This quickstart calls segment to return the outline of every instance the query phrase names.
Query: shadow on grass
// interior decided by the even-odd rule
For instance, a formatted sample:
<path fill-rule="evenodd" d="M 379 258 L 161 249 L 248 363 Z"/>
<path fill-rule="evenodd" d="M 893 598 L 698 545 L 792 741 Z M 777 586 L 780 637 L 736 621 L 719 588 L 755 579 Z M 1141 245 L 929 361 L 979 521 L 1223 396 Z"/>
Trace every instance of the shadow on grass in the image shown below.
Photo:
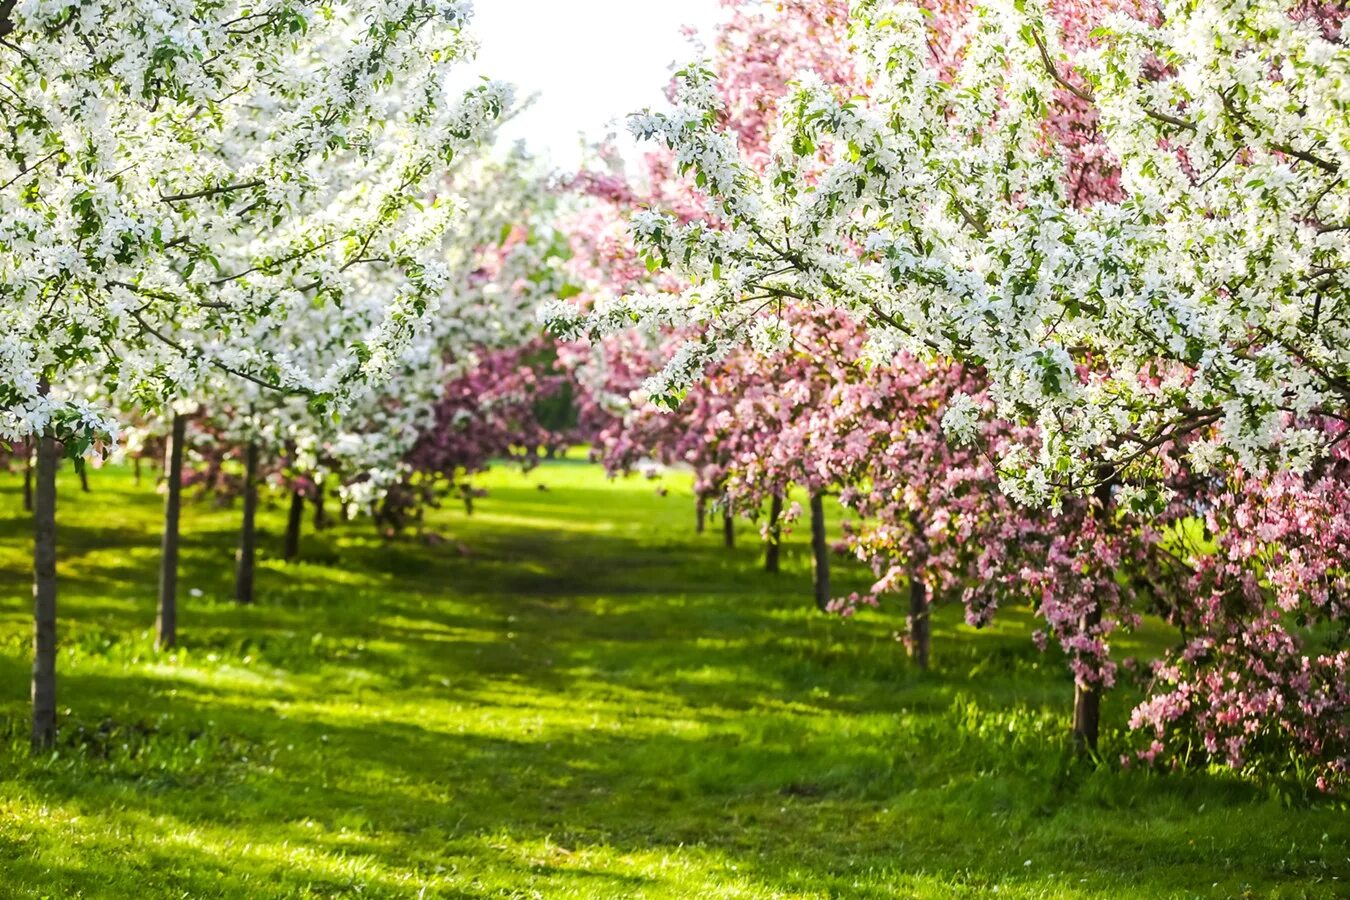
<path fill-rule="evenodd" d="M 1064 847 L 1055 866 L 1091 883 L 1128 872 L 1142 852 L 1159 864 L 1204 869 L 1205 853 L 1176 843 L 1174 834 L 1139 832 L 1126 844 L 1096 845 L 1073 810 L 1136 796 L 1114 809 L 1112 827 L 1123 829 L 1189 798 L 1193 784 L 1134 776 L 1102 793 L 1094 775 L 1059 757 L 1043 772 L 1045 750 L 955 703 L 945 715 L 872 723 L 869 739 L 840 743 L 805 718 L 744 718 L 730 731 L 718 718 L 692 713 L 702 729 L 687 735 L 667 731 L 660 706 L 603 730 L 567 728 L 530 736 L 503 737 L 390 720 L 371 709 L 351 712 L 348 723 L 246 704 L 222 690 L 181 687 L 170 697 L 159 680 L 130 676 L 107 679 L 72 676 L 69 689 L 87 698 L 141 698 L 139 727 L 115 724 L 102 741 L 80 743 L 80 732 L 68 733 L 69 769 L 86 777 L 60 777 L 60 765 L 27 773 L 24 793 L 97 821 L 103 809 L 133 802 L 137 815 L 164 835 L 204 832 L 211 843 L 233 832 L 267 849 L 303 848 L 316 857 L 312 867 L 286 865 L 286 878 L 331 889 L 348 882 L 333 877 L 332 860 L 358 855 L 371 863 L 354 881 L 391 890 L 397 885 L 380 873 L 429 871 L 449 858 L 476 860 L 495 855 L 513 873 L 572 878 L 574 867 L 524 864 L 520 857 L 548 842 L 570 849 L 601 845 L 625 856 L 697 846 L 730 859 L 757 884 L 775 890 L 817 890 L 860 859 L 901 873 L 958 873 L 960 883 L 986 887 L 1023 874 L 1021 859 L 1040 832 L 1057 834 L 1067 823 L 1081 839 Z M 219 871 L 247 874 L 222 846 L 193 867 L 200 879 L 171 882 L 184 890 L 209 893 Z M 933 753 L 934 741 L 945 741 L 980 773 L 944 772 L 951 751 Z M 1214 813 L 1250 802 L 1250 789 L 1232 784 Z M 166 756 L 164 749 L 201 743 L 200 755 Z M 976 845 L 969 840 L 972 819 L 992 822 Z M 276 873 L 278 860 L 263 856 L 256 874 Z M 510 834 L 510 851 L 491 852 L 495 837 Z M 1135 885 L 1150 896 L 1148 875 L 1140 873 Z M 593 872 L 593 877 L 615 882 L 613 873 Z M 1203 794 L 1216 803 L 1212 781 Z"/>
<path fill-rule="evenodd" d="M 356 525 L 305 536 L 305 561 L 288 566 L 271 557 L 280 510 L 268 510 L 258 606 L 228 603 L 234 511 L 193 508 L 185 525 L 184 590 L 182 651 L 160 655 L 151 650 L 157 503 L 130 504 L 140 525 L 109 523 L 88 498 L 76 498 L 63 530 L 61 703 L 69 706 L 57 757 L 33 760 L 24 751 L 27 622 L 22 607 L 0 617 L 0 703 L 9 727 L 0 797 L 0 864 L 11 883 L 109 895 L 393 895 L 470 896 L 573 892 L 582 896 L 693 895 L 982 896 L 1002 884 L 1025 896 L 1192 896 L 1220 879 L 1220 896 L 1344 874 L 1344 821 L 1333 808 L 1290 809 L 1231 779 L 1205 775 L 1161 777 L 1075 763 L 1063 751 L 1070 683 L 1058 660 L 1034 652 L 1024 612 L 1004 610 L 998 627 L 977 636 L 944 609 L 934 637 L 935 672 L 913 672 L 893 634 L 901 622 L 893 610 L 846 622 L 814 613 L 806 553 L 789 544 L 783 576 L 763 575 L 756 545 L 725 552 L 714 535 L 694 538 L 688 509 L 631 492 L 618 507 L 603 488 L 500 489 L 472 520 L 443 511 L 432 520 L 449 542 L 385 541 Z M 1108 744 L 1114 748 L 1129 702 L 1116 694 L 1107 700 Z M 13 549 L 28 525 L 0 518 L 0 540 Z M 867 573 L 841 565 L 840 590 L 867 583 Z M 1295 850 L 1267 847 L 1272 829 L 1296 842 Z"/>

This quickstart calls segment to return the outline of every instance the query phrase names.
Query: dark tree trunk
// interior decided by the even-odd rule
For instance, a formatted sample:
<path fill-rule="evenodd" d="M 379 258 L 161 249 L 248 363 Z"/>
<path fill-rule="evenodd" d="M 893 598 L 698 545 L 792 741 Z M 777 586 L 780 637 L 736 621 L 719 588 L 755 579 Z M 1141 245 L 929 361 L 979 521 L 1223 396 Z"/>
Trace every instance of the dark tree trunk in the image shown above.
<path fill-rule="evenodd" d="M 296 560 L 300 553 L 300 544 L 305 502 L 303 494 L 295 490 L 292 495 L 284 541 L 283 554 L 284 560 L 288 562 Z"/>
<path fill-rule="evenodd" d="M 474 497 L 471 489 L 466 488 L 462 493 L 463 501 L 465 509 L 466 515 L 471 516 L 474 514 Z"/>
<path fill-rule="evenodd" d="M 781 493 L 775 493 L 771 500 L 768 534 L 765 556 L 765 571 L 771 574 L 777 574 L 780 570 L 781 538 L 781 518 L 783 507 L 783 498 Z"/>
<path fill-rule="evenodd" d="M 701 535 L 705 533 L 706 529 L 706 517 L 707 512 L 706 501 L 704 497 L 700 496 L 696 498 L 696 533 Z"/>
<path fill-rule="evenodd" d="M 23 490 L 23 507 L 25 512 L 33 512 L 34 505 L 33 488 L 33 446 L 28 442 L 25 446 L 25 464 Z"/>
<path fill-rule="evenodd" d="M 1072 732 L 1073 743 L 1076 751 L 1081 754 L 1095 754 L 1098 747 L 1100 719 L 1101 689 L 1099 685 L 1086 686 L 1076 683 L 1075 687 Z M 1093 493 L 1098 505 L 1095 512 L 1104 526 L 1109 516 L 1113 484 L 1110 469 L 1103 468 L 1099 473 L 1102 482 Z M 1095 632 L 1102 620 L 1102 611 L 1099 603 L 1094 602 L 1080 619 L 1080 631 L 1087 636 Z"/>
<path fill-rule="evenodd" d="M 328 527 L 328 521 L 325 506 L 326 490 L 322 483 L 316 483 L 315 488 L 313 522 L 313 527 L 316 532 L 324 530 Z"/>
<path fill-rule="evenodd" d="M 34 506 L 34 615 L 33 662 L 31 688 L 32 708 L 32 747 L 35 752 L 45 751 L 53 746 L 56 736 L 57 583 L 56 578 L 57 539 L 56 528 L 56 474 L 59 461 L 59 453 L 56 439 L 47 433 L 37 440 Z"/>
<path fill-rule="evenodd" d="M 929 667 L 931 631 L 930 604 L 926 586 L 915 565 L 910 574 L 910 604 L 908 618 L 909 640 L 909 654 L 918 669 L 925 672 Z"/>
<path fill-rule="evenodd" d="M 139 455 L 133 458 L 133 474 L 135 486 L 140 487 L 142 480 L 142 461 Z"/>
<path fill-rule="evenodd" d="M 88 476 L 88 467 L 82 462 L 76 464 L 76 468 L 78 474 L 82 492 L 87 494 L 91 492 Z"/>
<path fill-rule="evenodd" d="M 256 478 L 258 459 L 258 448 L 256 442 L 251 442 L 246 449 L 246 468 L 243 501 L 243 518 L 239 546 L 236 557 L 236 577 L 235 598 L 238 603 L 251 604 L 254 600 L 254 591 L 257 493 Z"/>
<path fill-rule="evenodd" d="M 165 518 L 163 531 L 156 631 L 157 648 L 168 649 L 175 647 L 177 642 L 177 598 L 183 454 L 183 444 L 185 439 L 186 417 L 175 413 L 165 459 L 166 481 Z"/>
<path fill-rule="evenodd" d="M 735 545 L 735 523 L 733 515 L 728 511 L 724 511 L 723 522 L 723 534 L 725 547 L 729 549 L 734 549 Z"/>
<path fill-rule="evenodd" d="M 1095 754 L 1098 747 L 1101 693 L 1099 686 L 1086 686 L 1076 683 L 1075 688 L 1072 731 L 1075 750 L 1081 754 Z M 1095 629 L 1101 622 L 1101 611 L 1099 606 L 1095 606 L 1084 615 L 1080 625 L 1085 633 Z"/>
<path fill-rule="evenodd" d="M 830 573 L 829 550 L 827 543 L 823 498 L 822 493 L 813 493 L 810 500 L 811 518 L 812 548 L 814 564 L 814 583 L 815 603 L 820 611 L 828 611 L 830 600 Z"/>

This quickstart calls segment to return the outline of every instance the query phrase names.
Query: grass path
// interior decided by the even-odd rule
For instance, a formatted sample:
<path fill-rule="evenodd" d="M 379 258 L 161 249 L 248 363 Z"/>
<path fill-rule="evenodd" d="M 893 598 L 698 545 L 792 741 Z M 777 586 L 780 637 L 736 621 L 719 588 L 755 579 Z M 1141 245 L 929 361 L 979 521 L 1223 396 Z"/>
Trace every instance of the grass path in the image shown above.
<path fill-rule="evenodd" d="M 20 512 L 17 477 L 0 482 L 0 897 L 988 897 L 1350 897 L 1350 811 L 1206 773 L 1165 777 L 1070 762 L 1062 735 L 1071 688 L 1060 663 L 1029 646 L 1026 617 L 1014 613 L 978 637 L 945 610 L 934 633 L 935 672 L 922 677 L 907 667 L 887 612 L 841 622 L 813 612 L 803 534 L 791 536 L 780 577 L 762 575 L 749 529 L 735 553 L 693 533 L 692 502 L 680 483 L 662 498 L 650 481 L 608 483 L 594 467 L 566 460 L 526 475 L 497 471 L 472 520 L 452 506 L 432 518 L 445 543 L 383 542 L 360 524 L 305 537 L 305 561 L 291 566 L 264 554 L 256 608 L 229 603 L 234 511 L 194 502 L 185 513 L 183 650 L 162 656 L 151 649 L 159 499 L 120 470 L 94 472 L 88 496 L 66 475 L 61 488 L 61 750 L 39 761 L 26 755 L 28 642 L 27 521 Z M 1118 754 L 1128 700 L 1108 697 L 1106 743 Z M 265 511 L 264 553 L 279 548 L 283 508 Z M 840 591 L 865 585 L 865 572 L 841 572 Z"/>

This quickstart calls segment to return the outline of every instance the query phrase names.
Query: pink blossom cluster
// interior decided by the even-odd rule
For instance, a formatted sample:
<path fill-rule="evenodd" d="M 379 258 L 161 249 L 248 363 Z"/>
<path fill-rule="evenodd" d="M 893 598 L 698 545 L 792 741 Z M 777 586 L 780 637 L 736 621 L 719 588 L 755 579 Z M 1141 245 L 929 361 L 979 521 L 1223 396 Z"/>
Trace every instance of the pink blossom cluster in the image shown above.
<path fill-rule="evenodd" d="M 1344 423 L 1322 423 L 1335 443 L 1334 452 L 1312 474 L 1276 473 L 1262 478 L 1241 472 L 1211 492 L 1202 519 L 1206 536 L 1214 546 L 1192 554 L 1187 590 L 1190 601 L 1176 610 L 1185 640 L 1181 648 L 1156 666 L 1151 697 L 1132 714 L 1131 726 L 1153 733 L 1176 751 L 1165 757 L 1176 763 L 1187 760 L 1186 747 L 1203 747 L 1203 755 L 1221 759 L 1234 768 L 1268 769 L 1292 748 L 1325 790 L 1350 783 L 1350 650 L 1347 646 L 1347 622 L 1350 618 L 1350 502 L 1350 453 L 1342 439 L 1348 434 Z"/>
<path fill-rule="evenodd" d="M 397 530 L 448 493 L 457 493 L 469 502 L 477 494 L 470 481 L 472 475 L 485 471 L 494 460 L 507 459 L 527 468 L 534 466 L 543 452 L 566 449 L 571 435 L 548 427 L 540 420 L 540 404 L 562 390 L 563 378 L 554 370 L 551 344 L 541 339 L 521 347 L 485 352 L 467 372 L 449 381 L 434 408 L 433 416 L 404 460 L 408 473 L 400 483 L 388 490 L 375 512 L 377 523 Z"/>

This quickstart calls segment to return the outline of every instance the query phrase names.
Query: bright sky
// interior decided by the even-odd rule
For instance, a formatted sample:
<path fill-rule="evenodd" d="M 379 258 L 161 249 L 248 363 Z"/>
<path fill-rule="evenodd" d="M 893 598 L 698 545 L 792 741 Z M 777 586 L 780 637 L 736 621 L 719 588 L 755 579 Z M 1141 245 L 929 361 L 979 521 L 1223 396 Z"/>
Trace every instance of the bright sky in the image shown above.
<path fill-rule="evenodd" d="M 532 150 L 562 168 L 575 167 L 581 158 L 581 132 L 594 142 L 615 131 L 621 138 L 620 147 L 631 148 L 623 117 L 644 107 L 662 104 L 672 65 L 691 62 L 697 52 L 681 33 L 682 26 L 693 25 L 705 36 L 722 13 L 718 0 L 477 0 L 472 28 L 481 40 L 482 50 L 474 71 L 516 84 L 519 99 L 538 94 L 533 107 L 507 126 L 503 136 L 508 142 L 524 138 Z"/>

